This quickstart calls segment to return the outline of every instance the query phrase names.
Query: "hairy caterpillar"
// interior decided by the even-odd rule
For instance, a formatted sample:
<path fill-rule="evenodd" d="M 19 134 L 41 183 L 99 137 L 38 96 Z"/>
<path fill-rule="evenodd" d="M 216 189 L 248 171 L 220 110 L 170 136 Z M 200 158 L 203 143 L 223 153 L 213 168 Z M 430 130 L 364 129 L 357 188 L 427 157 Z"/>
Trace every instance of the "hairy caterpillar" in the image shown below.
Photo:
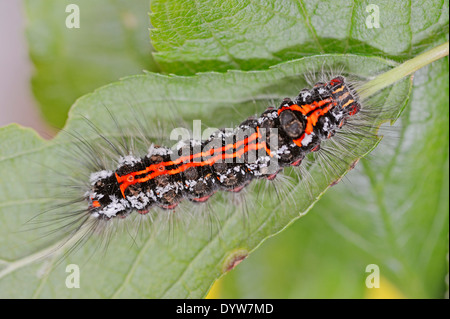
<path fill-rule="evenodd" d="M 27 227 L 44 231 L 39 237 L 55 243 L 48 235 L 71 241 L 68 247 L 81 248 L 87 240 L 97 246 L 111 247 L 112 243 L 128 242 L 122 233 L 134 243 L 139 235 L 139 242 L 149 235 L 159 238 L 161 233 L 190 238 L 193 232 L 201 232 L 207 237 L 225 231 L 224 221 L 237 218 L 247 228 L 241 235 L 250 239 L 251 230 L 262 221 L 281 227 L 301 212 L 306 212 L 328 186 L 337 183 L 357 159 L 368 153 L 381 139 L 377 134 L 380 123 L 396 116 L 391 97 L 402 96 L 409 85 L 407 81 L 393 87 L 388 100 L 384 95 L 368 100 L 360 95 L 363 84 L 386 67 L 375 61 L 365 62 L 364 69 L 353 67 L 359 63 L 360 57 L 348 56 L 338 64 L 331 58 L 306 59 L 272 69 L 264 82 L 256 80 L 260 75 L 253 72 L 218 75 L 181 79 L 188 90 L 179 91 L 178 79 L 157 75 L 147 75 L 129 79 L 126 89 L 109 87 L 99 90 L 94 100 L 88 96 L 75 105 L 70 123 L 54 141 L 55 147 L 46 152 L 38 173 L 33 179 L 43 187 L 35 190 L 44 195 L 39 210 L 34 209 Z M 186 183 L 177 182 L 173 189 L 169 174 L 161 174 L 159 185 L 153 183 L 128 185 L 121 191 L 116 174 L 124 181 L 129 173 L 155 168 L 149 161 L 149 150 L 159 153 L 159 163 L 173 161 L 180 157 L 201 154 L 203 147 L 218 148 L 239 142 L 238 148 L 230 147 L 224 153 L 242 152 L 245 145 L 241 141 L 253 135 L 256 139 L 247 144 L 271 147 L 292 151 L 292 159 L 281 151 L 282 159 L 270 157 L 265 147 L 251 150 L 236 159 L 225 158 L 221 172 L 212 176 L 215 181 L 211 188 L 186 189 Z M 210 159 L 211 153 L 192 158 L 198 179 L 204 177 L 203 169 L 212 170 L 211 165 L 195 166 Z M 258 129 L 256 123 L 268 114 L 286 122 Z M 180 142 L 171 148 L 168 128 L 159 126 L 159 120 L 188 133 L 181 138 L 171 130 L 170 140 Z M 235 166 L 243 167 L 254 164 L 243 175 L 225 171 Z M 307 119 L 316 121 L 311 134 L 299 134 L 298 128 L 306 130 Z M 195 126 L 198 118 L 205 122 L 205 129 L 200 137 Z M 345 113 L 334 113 L 333 102 L 345 106 Z M 321 116 L 313 116 L 313 103 L 320 104 Z M 149 190 L 158 191 L 162 197 L 144 197 Z M 187 121 L 194 121 L 194 130 L 189 133 Z M 304 114 L 300 111 L 303 104 L 312 109 Z M 187 184 L 194 188 L 198 183 L 193 177 Z M 290 137 L 284 131 L 281 124 L 289 128 Z M 99 182 L 103 178 L 112 180 L 110 184 Z M 183 123 L 172 123 L 180 115 Z M 332 94 L 331 87 L 339 89 L 343 90 Z M 217 126 L 230 128 L 223 130 L 212 129 Z M 213 97 L 209 100 L 205 94 L 210 91 Z M 281 141 L 270 137 L 274 135 L 281 136 Z M 298 122 L 289 117 L 293 112 Z M 228 84 L 224 79 L 234 77 Z M 151 92 L 144 91 L 149 87 L 154 87 Z M 282 99 L 291 95 L 292 101 Z M 102 184 L 111 186 L 102 189 Z M 86 248 L 85 253 L 94 251 Z M 109 96 L 102 94 L 108 90 Z"/>
<path fill-rule="evenodd" d="M 85 195 L 88 203 L 87 213 L 98 219 L 107 219 L 126 216 L 135 210 L 144 215 L 153 206 L 168 209 L 174 209 L 183 197 L 198 202 L 204 202 L 217 190 L 241 191 L 252 179 L 264 177 L 272 180 L 284 166 L 298 166 L 308 152 L 319 150 L 321 140 L 331 138 L 339 128 L 343 126 L 348 117 L 357 113 L 360 107 L 355 93 L 342 77 L 337 77 L 326 83 L 317 83 L 311 90 L 305 89 L 293 100 L 285 98 L 278 109 L 270 108 L 256 118 L 251 118 L 241 123 L 234 132 L 219 131 L 213 134 L 210 139 L 202 142 L 192 140 L 178 146 L 175 152 L 167 148 L 151 146 L 147 156 L 140 159 L 128 154 L 119 160 L 119 166 L 115 171 L 103 169 L 92 173 L 90 178 L 91 188 Z M 274 140 L 278 146 L 270 145 L 270 140 Z M 271 132 L 277 128 L 277 133 Z M 259 154 L 252 154 L 255 150 Z"/>
<path fill-rule="evenodd" d="M 302 170 L 302 162 L 309 153 L 322 153 L 319 162 L 324 160 L 332 171 L 340 166 L 340 152 L 352 152 L 361 137 L 369 137 L 373 135 L 365 122 L 368 112 L 360 112 L 361 105 L 353 84 L 340 75 L 326 78 L 322 75 L 319 82 L 301 90 L 295 98 L 284 98 L 278 108 L 268 107 L 261 115 L 249 117 L 234 129 L 219 129 L 202 141 L 194 139 L 182 140 L 172 148 L 158 146 L 146 139 L 138 149 L 148 148 L 146 155 L 138 156 L 129 142 L 120 137 L 116 140 L 107 139 L 92 122 L 85 120 L 94 130 L 108 150 L 85 140 L 74 133 L 70 134 L 78 141 L 77 152 L 69 157 L 76 158 L 83 154 L 84 167 L 83 180 L 73 187 L 79 190 L 79 196 L 69 195 L 66 200 L 45 211 L 56 211 L 56 217 L 43 218 L 46 225 L 55 230 L 55 222 L 63 222 L 56 227 L 56 233 L 62 230 L 70 238 L 81 234 L 83 242 L 94 233 L 103 232 L 107 227 L 110 232 L 105 238 L 114 237 L 115 227 L 109 227 L 113 220 L 122 220 L 134 212 L 141 216 L 149 215 L 151 221 L 154 215 L 161 215 L 161 209 L 169 212 L 179 210 L 177 206 L 183 201 L 194 202 L 193 210 L 200 209 L 215 192 L 222 191 L 237 194 L 255 179 L 263 179 L 271 183 L 285 167 L 300 167 L 301 175 L 309 174 Z M 327 146 L 324 150 L 320 143 L 327 140 L 341 141 L 342 145 L 330 155 Z M 100 158 L 101 153 L 109 153 L 105 158 L 114 158 L 115 168 L 111 163 Z M 353 137 L 333 137 L 338 133 L 344 136 L 349 134 L 342 130 L 347 127 Z M 126 135 L 113 117 L 120 135 Z M 359 118 L 349 122 L 357 113 Z M 135 123 L 139 128 L 143 123 Z"/>

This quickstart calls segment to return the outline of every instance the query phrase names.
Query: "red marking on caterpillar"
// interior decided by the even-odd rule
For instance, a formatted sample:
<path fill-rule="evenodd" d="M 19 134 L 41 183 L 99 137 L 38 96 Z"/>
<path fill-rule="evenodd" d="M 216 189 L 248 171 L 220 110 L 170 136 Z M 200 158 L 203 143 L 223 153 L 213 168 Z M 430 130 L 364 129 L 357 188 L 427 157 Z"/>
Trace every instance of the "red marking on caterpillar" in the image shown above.
<path fill-rule="evenodd" d="M 294 166 L 295 167 L 300 165 L 302 161 L 302 159 L 300 159 L 296 161 L 291 164 L 291 166 Z"/>
<path fill-rule="evenodd" d="M 199 203 L 206 202 L 212 195 L 213 194 L 199 198 L 193 198 L 192 200 Z"/>

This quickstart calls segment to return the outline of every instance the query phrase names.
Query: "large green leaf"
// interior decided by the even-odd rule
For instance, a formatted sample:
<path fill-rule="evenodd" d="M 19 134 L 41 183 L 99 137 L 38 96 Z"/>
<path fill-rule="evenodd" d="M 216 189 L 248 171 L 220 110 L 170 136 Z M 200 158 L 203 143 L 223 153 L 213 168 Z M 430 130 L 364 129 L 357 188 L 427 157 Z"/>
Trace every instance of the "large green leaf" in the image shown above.
<path fill-rule="evenodd" d="M 445 277 L 448 272 L 446 257 L 448 250 L 448 190 L 448 174 L 449 118 L 448 95 L 449 88 L 448 73 L 448 60 L 442 60 L 416 73 L 411 101 L 396 126 L 370 155 L 357 168 L 347 175 L 348 179 L 325 194 L 306 217 L 278 236 L 270 240 L 223 280 L 220 296 L 238 298 L 361 298 L 374 293 L 365 287 L 366 265 L 377 264 L 382 275 L 379 297 L 390 297 L 388 281 L 406 298 L 443 298 L 445 290 Z"/>
<path fill-rule="evenodd" d="M 388 281 L 395 286 L 404 297 L 415 298 L 443 298 L 445 290 L 445 277 L 448 272 L 446 257 L 448 250 L 448 143 L 449 139 L 448 76 L 448 61 L 438 61 L 430 67 L 416 73 L 411 101 L 396 127 L 357 169 L 348 174 L 348 179 L 331 190 L 318 202 L 306 217 L 259 249 L 223 280 L 220 297 L 250 298 L 362 298 L 373 293 L 365 287 L 366 265 L 377 264 L 380 268 L 382 297 L 390 296 Z"/>
<path fill-rule="evenodd" d="M 397 1 L 379 0 L 375 1 L 331 0 L 320 1 L 312 0 L 234 0 L 230 1 L 212 0 L 197 1 L 185 0 L 155 0 L 151 2 L 152 43 L 157 51 L 154 55 L 156 60 L 164 71 L 179 74 L 191 74 L 201 71 L 222 71 L 230 69 L 261 69 L 277 63 L 308 55 L 328 53 L 347 53 L 367 55 L 377 54 L 397 60 L 401 60 L 413 56 L 448 32 L 448 1 L 435 0 L 431 1 Z M 375 13 L 370 6 L 376 5 L 379 12 L 379 28 L 369 28 L 365 25 L 369 15 Z"/>
<path fill-rule="evenodd" d="M 78 97 L 90 92 L 98 87 L 117 80 L 121 77 L 140 73 L 144 70 L 156 71 L 157 67 L 151 56 L 152 48 L 148 39 L 148 20 L 149 0 L 119 1 L 99 0 L 95 1 L 85 0 L 72 1 L 66 0 L 26 0 L 25 5 L 27 16 L 27 35 L 30 54 L 36 69 L 32 83 L 34 94 L 40 104 L 42 113 L 47 121 L 54 126 L 62 127 L 66 119 L 68 110 Z M 66 19 L 71 12 L 66 13 L 66 7 L 70 4 L 77 4 L 80 11 L 80 28 L 66 29 Z"/>
<path fill-rule="evenodd" d="M 120 132 L 107 113 L 112 112 L 121 128 L 136 126 L 134 111 L 138 107 L 149 127 L 173 121 L 175 114 L 189 123 L 193 119 L 201 119 L 206 126 L 225 127 L 241 122 L 247 116 L 262 112 L 268 105 L 268 98 L 278 102 L 285 96 L 294 96 L 300 88 L 307 86 L 305 76 L 325 65 L 339 67 L 347 73 L 364 78 L 391 68 L 392 62 L 380 59 L 348 55 L 337 55 L 306 58 L 278 65 L 266 71 L 214 73 L 206 73 L 191 77 L 164 76 L 155 74 L 131 77 L 105 87 L 78 100 L 71 112 L 65 129 L 68 134 L 60 134 L 52 141 L 41 140 L 32 131 L 13 125 L 0 129 L 0 216 L 1 220 L 0 271 L 0 293 L 5 297 L 204 297 L 213 281 L 240 259 L 252 251 L 265 239 L 277 233 L 309 210 L 315 201 L 328 189 L 329 185 L 347 172 L 355 160 L 371 150 L 379 141 L 372 138 L 362 138 L 354 154 L 341 157 L 343 165 L 326 175 L 317 161 L 306 167 L 313 183 L 300 182 L 292 169 L 286 171 L 294 180 L 293 187 L 286 190 L 285 197 L 278 197 L 271 186 L 264 192 L 265 181 L 255 182 L 249 186 L 245 206 L 249 209 L 247 217 L 238 204 L 230 205 L 230 198 L 227 193 L 216 194 L 212 200 L 209 213 L 216 222 L 210 228 L 202 218 L 196 219 L 186 227 L 173 227 L 174 239 L 170 237 L 161 219 L 155 221 L 157 231 L 149 233 L 143 229 L 134 244 L 133 237 L 134 226 L 130 224 L 126 232 L 117 232 L 106 253 L 94 249 L 100 238 L 94 235 L 87 244 L 58 264 L 58 258 L 47 253 L 53 248 L 37 238 L 40 231 L 18 232 L 25 222 L 50 205 L 58 202 L 63 188 L 54 185 L 67 184 L 69 177 L 59 176 L 61 172 L 72 177 L 80 173 L 75 168 L 65 163 L 61 154 L 68 153 L 79 154 L 76 141 L 69 134 L 80 134 L 93 144 L 99 139 L 84 118 L 100 128 L 105 137 L 116 137 Z M 410 80 L 406 79 L 385 90 L 376 99 L 382 102 L 372 124 L 377 125 L 393 117 L 404 105 L 410 93 Z M 79 264 L 81 272 L 81 289 L 67 289 L 65 285 L 65 264 Z M 178 210 L 176 217 L 183 219 L 183 210 Z M 349 199 L 342 199 L 343 206 Z"/>
<path fill-rule="evenodd" d="M 224 296 L 295 297 L 364 297 L 364 268 L 369 262 L 380 265 L 382 276 L 392 282 L 407 296 L 441 297 L 442 293 L 448 228 L 448 130 L 443 135 L 439 128 L 448 124 L 448 66 L 441 63 L 421 75 L 413 93 L 412 111 L 405 114 L 398 144 L 382 148 L 348 177 L 349 181 L 330 190 L 307 217 L 283 233 L 280 240 L 272 239 L 238 267 L 236 275 L 226 276 Z M 220 235 L 201 222 L 187 233 L 179 232 L 177 241 L 168 241 L 164 231 L 152 239 L 144 232 L 134 247 L 128 234 L 119 235 L 104 257 L 86 261 L 92 254 L 96 239 L 49 273 L 56 261 L 49 258 L 32 263 L 48 246 L 34 240 L 36 232 L 16 233 L 23 223 L 57 199 L 57 193 L 50 186 L 58 182 L 58 176 L 41 165 L 67 171 L 67 166 L 60 163 L 63 149 L 73 150 L 73 143 L 62 136 L 51 142 L 43 142 L 32 132 L 13 125 L 0 130 L 0 234 L 0 291 L 2 296 L 69 297 L 198 297 L 204 295 L 212 281 L 223 272 L 230 254 L 243 255 L 290 222 L 313 201 L 299 185 L 297 205 L 271 200 L 272 194 L 249 190 L 248 201 L 257 205 L 257 212 L 248 218 L 224 204 L 229 198 L 216 195 L 213 213 L 222 223 Z M 448 1 L 407 2 L 372 1 L 368 2 L 338 1 L 179 1 L 152 1 L 152 42 L 157 49 L 156 60 L 167 73 L 192 74 L 201 71 L 224 71 L 230 69 L 259 69 L 298 57 L 326 53 L 375 54 L 397 60 L 413 56 L 448 37 Z M 236 124 L 248 115 L 261 112 L 270 100 L 294 95 L 304 84 L 303 73 L 314 66 L 317 71 L 324 65 L 343 66 L 345 71 L 363 76 L 376 74 L 386 69 L 388 62 L 370 57 L 319 57 L 277 66 L 274 70 L 258 73 L 205 74 L 194 78 L 169 78 L 152 75 L 127 79 L 79 100 L 68 126 L 68 132 L 77 131 L 92 140 L 94 136 L 80 116 L 88 116 L 110 136 L 118 134 L 104 110 L 105 104 L 119 117 L 133 121 L 127 104 L 146 106 L 145 117 L 151 122 L 159 120 L 166 126 L 173 121 L 175 113 L 186 120 L 202 119 L 206 125 L 218 127 Z M 116 21 L 134 21 L 129 14 L 109 15 L 111 7 L 123 13 L 121 2 L 103 1 L 101 14 L 89 13 L 90 19 L 113 24 L 103 30 L 106 36 L 94 39 L 96 28 L 67 31 L 64 26 L 65 2 L 46 7 L 44 1 L 28 1 L 30 46 L 38 71 L 34 86 L 35 94 L 48 107 L 46 113 L 57 112 L 56 105 L 70 105 L 75 98 L 120 76 L 154 68 L 141 65 L 132 53 L 139 52 L 140 60 L 152 63 L 145 55 L 148 39 L 146 30 L 138 28 L 127 37 L 111 38 L 109 31 L 122 34 Z M 64 266 L 71 262 L 81 264 L 81 289 L 66 289 Z M 380 7 L 380 29 L 367 29 L 365 23 L 369 3 Z M 399 109 L 407 96 L 407 88 L 397 86 L 383 93 Z M 319 182 L 313 193 L 320 194 L 328 184 L 313 165 L 312 174 Z M 98 43 L 105 45 L 105 38 L 119 42 L 100 51 L 95 50 Z M 122 57 L 110 66 L 106 56 L 123 51 Z M 132 11 L 140 22 L 147 10 L 142 3 L 141 10 Z M 79 1 L 82 13 L 98 6 Z M 432 105 L 431 115 L 423 119 L 423 105 Z M 135 39 L 138 33 L 141 40 L 132 41 L 137 49 L 129 50 L 129 43 L 121 39 Z M 91 84 L 98 74 L 104 80 Z M 75 54 L 67 57 L 66 47 Z M 158 112 L 171 106 L 171 112 Z M 264 203 L 256 200 L 264 194 Z M 113 73 L 125 67 L 123 73 Z"/>
<path fill-rule="evenodd" d="M 353 172 L 350 184 L 342 191 L 333 191 L 320 201 L 314 210 L 325 216 L 318 221 L 310 216 L 261 249 L 233 275 L 224 278 L 223 297 L 352 297 L 362 297 L 369 293 L 364 287 L 365 265 L 376 261 L 381 267 L 382 275 L 390 279 L 405 296 L 442 297 L 444 281 L 446 245 L 448 241 L 446 228 L 448 216 L 446 189 L 448 181 L 445 159 L 447 155 L 448 134 L 440 134 L 432 120 L 448 121 L 448 82 L 444 79 L 437 79 L 436 73 L 448 77 L 448 67 L 439 63 L 433 70 L 427 85 L 416 85 L 416 95 L 432 101 L 436 118 L 428 118 L 427 135 L 418 137 L 410 133 L 397 144 L 391 145 L 379 151 L 381 159 L 394 150 L 401 154 L 412 144 L 430 147 L 429 139 L 439 138 L 433 149 L 414 148 L 408 159 L 422 158 L 420 162 L 395 159 L 375 165 L 374 159 L 364 164 L 365 170 Z M 223 3 L 215 1 L 153 1 L 151 20 L 155 29 L 151 31 L 152 41 L 158 51 L 154 56 L 164 70 L 185 74 L 211 70 L 224 70 L 232 68 L 257 69 L 299 56 L 335 52 L 346 52 L 362 54 L 378 54 L 396 60 L 404 60 L 448 38 L 448 1 L 361 1 L 238 1 Z M 337 199 L 351 198 L 355 188 L 351 184 L 360 181 L 371 181 L 373 190 L 367 187 L 358 196 L 359 202 L 350 207 L 344 205 L 338 221 L 343 225 L 323 230 L 323 219 L 336 209 Z M 369 13 L 365 8 L 374 4 L 378 6 L 380 15 L 380 28 L 368 28 L 365 23 Z M 415 208 L 404 211 L 405 220 L 395 219 L 394 226 L 390 226 L 390 208 L 408 204 Z M 407 132 L 423 132 L 423 128 L 407 118 L 399 129 L 403 137 Z M 387 178 L 375 179 L 373 171 L 385 176 L 398 171 L 409 178 L 407 182 L 402 177 L 397 184 Z M 367 216 L 360 211 L 369 206 L 377 228 L 362 228 Z M 429 174 L 427 193 L 412 192 L 423 187 L 423 180 L 415 172 L 421 169 Z M 349 241 L 358 242 L 368 235 L 372 235 L 363 254 Z M 417 233 L 421 234 L 418 242 L 409 239 L 407 246 L 403 241 Z M 430 103 L 420 101 L 410 107 L 417 110 Z M 336 218 L 327 217 L 327 224 L 337 224 Z M 433 251 L 432 258 L 423 253 L 417 257 L 420 251 Z M 392 263 L 409 269 L 393 269 Z M 388 191 L 394 195 L 388 197 L 379 195 Z M 398 133 L 390 135 L 390 139 L 398 140 Z M 423 168 L 419 164 L 439 162 Z M 429 214 L 421 214 L 425 206 Z M 402 255 L 400 259 L 396 254 L 399 250 Z M 389 185 L 395 185 L 395 193 Z M 385 197 L 391 200 L 385 203 Z"/>

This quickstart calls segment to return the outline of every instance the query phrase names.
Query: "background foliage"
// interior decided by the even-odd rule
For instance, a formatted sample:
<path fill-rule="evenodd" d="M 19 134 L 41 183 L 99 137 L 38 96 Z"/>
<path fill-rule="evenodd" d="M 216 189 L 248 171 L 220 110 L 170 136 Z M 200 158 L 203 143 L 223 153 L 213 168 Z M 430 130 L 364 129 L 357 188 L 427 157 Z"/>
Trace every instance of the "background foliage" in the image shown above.
<path fill-rule="evenodd" d="M 370 29 L 365 26 L 367 1 L 222 1 L 152 0 L 150 22 L 148 22 L 148 1 L 102 1 L 98 2 L 78 1 L 82 17 L 80 30 L 69 30 L 64 27 L 66 1 L 28 0 L 27 4 L 28 34 L 31 56 L 36 66 L 33 88 L 48 121 L 59 126 L 63 123 L 68 107 L 78 97 L 122 76 L 139 73 L 143 69 L 188 76 L 200 72 L 235 70 L 264 70 L 271 66 L 306 56 L 313 56 L 306 64 L 313 64 L 324 59 L 323 54 L 332 54 L 329 62 L 345 66 L 345 71 L 367 76 L 381 71 L 390 64 L 380 59 L 385 58 L 400 62 L 448 40 L 448 1 L 370 1 L 380 8 L 380 29 Z M 416 73 L 410 97 L 404 90 L 392 95 L 408 102 L 395 130 L 337 186 L 328 191 L 307 215 L 277 236 L 268 240 L 235 269 L 223 277 L 219 292 L 220 297 L 303 297 L 308 298 L 365 297 L 372 292 L 364 287 L 367 264 L 378 264 L 382 275 L 381 290 L 388 288 L 394 296 L 440 298 L 446 290 L 444 278 L 448 271 L 448 142 L 449 138 L 448 77 L 448 59 L 443 59 Z M 131 98 L 123 92 L 133 91 L 132 101 L 138 103 L 151 103 L 158 96 L 171 98 L 174 110 L 178 110 L 186 120 L 201 118 L 208 125 L 217 126 L 240 122 L 243 113 L 259 113 L 264 107 L 263 101 L 293 94 L 295 85 L 289 86 L 289 76 L 305 70 L 305 61 L 276 67 L 253 76 L 230 72 L 223 75 L 208 73 L 195 78 L 149 75 L 126 79 L 79 100 L 68 124 L 68 130 L 83 130 L 79 115 L 87 114 L 104 119 L 96 108 L 101 102 L 118 109 Z M 151 297 L 201 297 L 221 271 L 213 245 L 199 255 L 195 248 L 207 245 L 208 240 L 201 236 L 184 252 L 159 249 L 157 243 L 128 251 L 123 244 L 117 246 L 114 266 L 95 282 L 103 284 L 89 296 L 106 297 L 142 296 Z M 3 296 L 28 296 L 31 284 L 34 296 L 76 296 L 76 292 L 64 290 L 55 294 L 55 288 L 66 274 L 61 270 L 37 279 L 29 275 L 29 268 L 22 268 L 5 276 L 0 285 Z M 2 204 L 2 258 L 8 268 L 8 260 L 19 260 L 37 250 L 37 246 L 29 245 L 17 250 L 29 238 L 14 237 L 15 245 L 11 245 L 12 237 L 3 235 L 27 219 L 28 215 L 11 215 L 11 207 L 22 201 L 21 212 L 36 206 L 35 193 L 31 194 L 29 203 L 16 193 Z M 32 151 L 32 156 L 49 161 L 48 145 L 28 131 L 12 127 L 3 128 L 1 161 L 11 166 L 10 159 L 19 168 L 26 164 L 20 162 L 21 151 L 10 146 L 15 144 Z M 269 230 L 246 242 L 245 247 L 252 248 L 276 229 L 280 229 L 297 213 L 284 206 L 281 220 L 274 219 L 270 209 L 263 210 L 260 217 L 271 216 Z M 237 239 L 219 252 L 242 245 L 242 233 L 230 227 L 230 235 Z M 123 279 L 116 267 L 131 269 Z M 45 264 L 31 264 L 34 272 L 42 271 Z M 148 113 L 165 106 L 154 101 Z M 361 56 L 348 59 L 338 54 L 349 53 Z M 150 277 L 151 285 L 142 286 L 141 279 Z M 168 113 L 162 115 L 162 121 L 171 121 Z M 159 266 L 147 268 L 157 258 Z M 163 287 L 162 291 L 151 291 L 149 287 Z M 131 258 L 136 261 L 131 268 L 127 262 Z M 3 174 L 2 187 L 7 188 L 6 179 Z M 300 191 L 298 201 L 305 200 Z M 147 26 L 151 28 L 149 42 Z M 5 199 L 10 193 L 4 189 Z"/>

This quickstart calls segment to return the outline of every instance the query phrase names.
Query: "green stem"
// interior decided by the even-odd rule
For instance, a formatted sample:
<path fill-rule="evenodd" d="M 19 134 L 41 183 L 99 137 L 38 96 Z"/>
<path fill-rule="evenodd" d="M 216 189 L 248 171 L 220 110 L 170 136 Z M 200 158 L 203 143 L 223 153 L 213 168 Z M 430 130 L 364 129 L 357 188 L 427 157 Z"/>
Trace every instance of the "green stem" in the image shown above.
<path fill-rule="evenodd" d="M 411 74 L 423 67 L 445 56 L 449 55 L 449 42 L 446 42 L 409 60 L 398 66 L 384 73 L 365 83 L 360 90 L 360 96 L 364 99 L 379 91 L 384 88 L 389 86 L 406 76 Z"/>

